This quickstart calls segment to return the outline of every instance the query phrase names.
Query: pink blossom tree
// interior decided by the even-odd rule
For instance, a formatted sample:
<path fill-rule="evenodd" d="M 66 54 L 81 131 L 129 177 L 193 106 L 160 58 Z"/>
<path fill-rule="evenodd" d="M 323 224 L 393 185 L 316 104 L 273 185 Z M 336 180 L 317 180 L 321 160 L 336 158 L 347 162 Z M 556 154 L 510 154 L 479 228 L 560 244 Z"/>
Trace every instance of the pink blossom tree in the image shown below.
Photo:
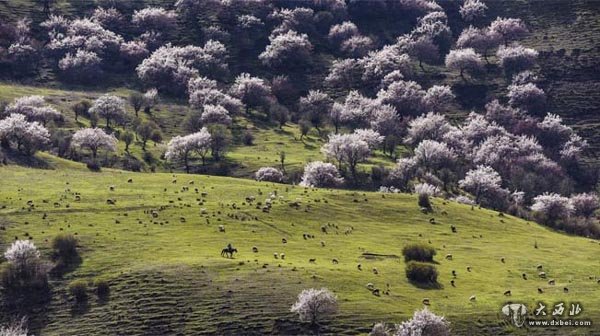
<path fill-rule="evenodd" d="M 102 130 L 98 128 L 84 128 L 75 132 L 71 141 L 71 147 L 75 149 L 89 149 L 92 153 L 92 159 L 96 159 L 98 150 L 104 149 L 108 151 L 116 151 L 118 141 L 114 135 L 107 134 Z"/>

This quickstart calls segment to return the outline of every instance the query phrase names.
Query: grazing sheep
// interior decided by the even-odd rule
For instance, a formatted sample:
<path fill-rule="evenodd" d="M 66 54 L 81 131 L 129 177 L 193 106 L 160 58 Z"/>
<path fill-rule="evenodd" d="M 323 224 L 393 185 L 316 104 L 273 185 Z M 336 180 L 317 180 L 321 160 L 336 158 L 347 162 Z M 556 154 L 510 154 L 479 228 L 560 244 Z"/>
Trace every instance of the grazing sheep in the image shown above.
<path fill-rule="evenodd" d="M 543 294 L 544 292 L 542 288 L 539 288 L 537 289 L 539 294 Z"/>
<path fill-rule="evenodd" d="M 278 253 L 274 252 L 276 253 L 273 254 L 275 259 L 278 259 L 279 256 Z"/>
<path fill-rule="evenodd" d="M 451 254 L 447 254 L 445 257 L 446 260 L 451 260 L 453 259 L 453 255 Z"/>
<path fill-rule="evenodd" d="M 467 271 L 470 272 L 471 272 L 471 266 L 467 266 Z"/>
<path fill-rule="evenodd" d="M 133 179 L 131 178 L 130 178 L 126 181 L 129 183 L 133 183 Z"/>
<path fill-rule="evenodd" d="M 563 289 L 564 293 L 568 293 L 569 291 L 568 287 L 564 287 Z"/>
<path fill-rule="evenodd" d="M 435 224 L 436 222 L 435 223 L 435 218 L 430 218 L 429 221 L 430 224 Z"/>
<path fill-rule="evenodd" d="M 373 268 L 372 270 L 375 275 L 378 275 L 378 269 L 377 268 Z"/>
<path fill-rule="evenodd" d="M 311 258 L 310 260 L 309 258 L 309 263 L 316 263 L 316 258 Z"/>
<path fill-rule="evenodd" d="M 258 249 L 255 245 L 254 247 L 253 245 L 252 250 L 254 253 L 258 253 Z"/>
<path fill-rule="evenodd" d="M 106 202 L 108 205 L 115 205 L 116 201 L 111 199 L 107 199 Z"/>
<path fill-rule="evenodd" d="M 115 187 L 116 186 L 113 185 L 109 186 L 109 190 L 112 191 L 116 190 L 115 189 Z"/>
<path fill-rule="evenodd" d="M 536 266 L 537 270 L 542 270 L 543 266 L 542 264 L 539 264 Z"/>
<path fill-rule="evenodd" d="M 286 238 L 282 238 L 282 243 L 285 244 L 287 243 L 287 239 Z"/>
<path fill-rule="evenodd" d="M 452 270 L 452 274 L 455 278 L 457 275 L 457 274 L 455 270 Z"/>
<path fill-rule="evenodd" d="M 359 264 L 358 263 L 357 268 L 359 271 L 362 271 L 362 266 L 363 265 Z M 600 283 L 600 280 L 599 281 Z"/>
<path fill-rule="evenodd" d="M 380 290 L 378 289 L 374 289 L 372 292 L 372 294 L 376 296 L 380 296 Z"/>
<path fill-rule="evenodd" d="M 453 225 L 451 225 L 451 229 L 452 233 L 457 233 L 457 228 Z"/>
<path fill-rule="evenodd" d="M 172 182 L 172 184 L 176 184 L 177 183 L 177 179 L 173 179 Z"/>
<path fill-rule="evenodd" d="M 550 279 L 548 282 L 549 285 L 555 285 L 555 280 L 554 279 Z"/>
<path fill-rule="evenodd" d="M 332 258 L 332 263 L 334 264 L 338 264 L 339 263 L 338 259 L 334 258 L 333 260 Z"/>
<path fill-rule="evenodd" d="M 191 179 L 188 183 L 189 185 L 193 185 L 194 183 L 193 179 L 192 181 Z"/>
<path fill-rule="evenodd" d="M 546 273 L 544 272 L 539 272 L 539 274 L 538 274 L 540 278 L 546 278 Z"/>
<path fill-rule="evenodd" d="M 367 283 L 366 287 L 370 290 L 371 290 L 375 289 L 373 284 L 371 283 Z"/>
<path fill-rule="evenodd" d="M 504 292 L 504 295 L 507 296 L 511 296 L 511 292 L 512 291 L 508 290 Z"/>
<path fill-rule="evenodd" d="M 75 201 L 81 201 L 81 196 L 77 195 L 75 197 Z"/>
<path fill-rule="evenodd" d="M 303 234 L 303 239 L 307 240 L 305 239 L 307 239 L 307 234 Z"/>
<path fill-rule="evenodd" d="M 322 241 L 320 242 L 322 247 L 325 247 L 325 243 L 326 242 Z"/>
<path fill-rule="evenodd" d="M 280 257 L 281 259 L 285 259 L 285 253 L 280 253 Z"/>
<path fill-rule="evenodd" d="M 328 234 L 326 233 L 328 233 L 327 230 L 326 226 L 321 226 L 321 229 L 322 233 Z"/>
<path fill-rule="evenodd" d="M 428 298 L 424 298 L 422 301 L 423 304 L 426 305 L 430 305 L 430 299 Z"/>
<path fill-rule="evenodd" d="M 225 232 L 225 228 L 224 225 L 219 225 L 218 229 L 220 233 L 221 232 Z"/>
<path fill-rule="evenodd" d="M 523 279 L 526 280 L 527 280 L 527 274 L 523 273 L 522 276 Z"/>
<path fill-rule="evenodd" d="M 474 295 L 470 296 L 469 301 L 474 302 L 472 301 L 476 301 L 476 297 L 477 296 Z"/>
<path fill-rule="evenodd" d="M 451 280 L 450 282 L 453 287 L 455 287 L 455 280 Z"/>
<path fill-rule="evenodd" d="M 503 257 L 500 259 L 502 263 L 505 263 L 505 258 Z"/>

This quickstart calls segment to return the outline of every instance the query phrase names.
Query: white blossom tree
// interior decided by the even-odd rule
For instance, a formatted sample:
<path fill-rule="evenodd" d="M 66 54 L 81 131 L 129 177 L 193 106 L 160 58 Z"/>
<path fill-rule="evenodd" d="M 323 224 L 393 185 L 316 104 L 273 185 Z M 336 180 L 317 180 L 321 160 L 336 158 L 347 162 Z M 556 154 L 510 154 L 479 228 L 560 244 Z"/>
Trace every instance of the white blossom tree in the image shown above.
<path fill-rule="evenodd" d="M 291 310 L 292 313 L 298 314 L 301 321 L 308 322 L 314 325 L 318 325 L 319 321 L 328 316 L 337 313 L 337 298 L 335 294 L 326 288 L 316 289 L 312 288 L 303 290 L 298 296 L 297 301 L 292 305 Z"/>
<path fill-rule="evenodd" d="M 535 63 L 538 53 L 537 51 L 531 48 L 526 48 L 520 45 L 512 45 L 510 46 L 501 46 L 497 51 L 496 55 L 499 61 L 499 63 L 507 75 L 520 72 L 531 68 Z"/>
<path fill-rule="evenodd" d="M 464 21 L 470 22 L 476 20 L 485 16 L 485 11 L 489 8 L 482 1 L 478 0 L 466 0 L 460 8 L 459 12 Z"/>
<path fill-rule="evenodd" d="M 451 126 L 443 115 L 431 112 L 430 112 L 425 115 L 422 115 L 410 121 L 407 133 L 406 140 L 407 143 L 415 145 L 426 139 L 438 141 L 443 141 L 445 135 L 451 130 Z"/>
<path fill-rule="evenodd" d="M 310 121 L 317 131 L 321 132 L 320 128 L 326 119 L 333 105 L 333 100 L 325 93 L 318 90 L 310 90 L 307 96 L 301 98 L 299 102 L 299 111 L 303 114 L 306 119 Z"/>
<path fill-rule="evenodd" d="M 426 307 L 422 310 L 415 311 L 413 318 L 396 326 L 396 332 L 393 336 L 416 336 L 420 335 L 437 336 L 451 336 L 450 327 L 450 323 L 442 316 L 438 316 L 431 312 Z"/>
<path fill-rule="evenodd" d="M 16 113 L 25 115 L 29 121 L 39 121 L 45 126 L 48 121 L 55 120 L 59 120 L 62 118 L 62 114 L 52 107 L 46 104 L 44 96 L 34 95 L 32 96 L 24 96 L 16 99 L 10 104 L 6 108 L 4 112 L 5 115 Z"/>
<path fill-rule="evenodd" d="M 191 153 L 197 153 L 202 159 L 203 164 L 205 164 L 205 159 L 211 148 L 212 142 L 212 138 L 210 133 L 206 127 L 204 127 L 198 132 L 183 136 L 177 136 L 171 139 L 167 146 L 167 150 L 164 157 L 169 161 L 174 162 L 179 161 L 183 161 L 187 174 L 190 170 L 189 161 Z"/>
<path fill-rule="evenodd" d="M 445 85 L 434 85 L 428 89 L 423 99 L 423 103 L 425 108 L 431 111 L 443 111 L 455 100 L 455 96 L 452 91 L 450 87 Z"/>
<path fill-rule="evenodd" d="M 461 78 L 465 81 L 464 72 L 468 72 L 471 76 L 475 75 L 482 71 L 483 67 L 483 62 L 480 55 L 475 52 L 473 48 L 466 48 L 462 49 L 452 50 L 446 55 L 445 62 L 446 67 L 450 69 L 460 71 Z"/>
<path fill-rule="evenodd" d="M 26 269 L 30 265 L 38 261 L 41 255 L 34 243 L 28 240 L 15 240 L 7 249 L 4 254 L 4 256 L 9 263 L 16 266 L 19 269 Z"/>
<path fill-rule="evenodd" d="M 509 18 L 503 18 L 499 17 L 491 23 L 489 28 L 493 32 L 497 33 L 502 36 L 505 45 L 508 45 L 509 42 L 521 39 L 525 37 L 529 32 L 526 26 L 521 19 Z"/>
<path fill-rule="evenodd" d="M 116 151 L 118 141 L 114 135 L 105 133 L 102 129 L 96 128 L 85 128 L 77 131 L 73 136 L 71 142 L 71 147 L 77 149 L 88 148 L 92 153 L 92 158 L 96 160 L 98 149 L 104 149 L 108 151 Z"/>
<path fill-rule="evenodd" d="M 310 57 L 313 46 L 308 39 L 307 34 L 298 34 L 296 31 L 291 30 L 286 33 L 270 37 L 270 44 L 266 47 L 265 51 L 260 54 L 259 58 L 265 65 L 276 68 L 280 67 L 284 65 L 289 66 L 295 65 L 297 67 L 306 64 L 310 59 Z"/>
<path fill-rule="evenodd" d="M 483 198 L 494 198 L 508 193 L 506 190 L 502 189 L 501 184 L 502 180 L 500 174 L 490 167 L 481 165 L 476 168 L 467 172 L 465 178 L 459 181 L 459 186 L 475 196 L 475 202 L 480 203 Z"/>
<path fill-rule="evenodd" d="M 477 52 L 482 54 L 485 60 L 489 63 L 488 58 L 488 51 L 497 47 L 502 43 L 502 35 L 492 31 L 488 28 L 478 28 L 471 26 L 469 26 L 462 31 L 456 42 L 456 47 L 460 49 L 473 48 Z"/>
<path fill-rule="evenodd" d="M 282 181 L 283 179 L 283 173 L 279 170 L 275 168 L 271 167 L 261 167 L 255 174 L 255 179 L 258 181 L 276 182 L 278 183 Z"/>
<path fill-rule="evenodd" d="M 132 17 L 132 23 L 138 27 L 145 31 L 156 31 L 167 32 L 172 31 L 175 29 L 177 22 L 177 13 L 174 11 L 170 11 L 160 7 L 147 7 L 140 10 L 135 11 Z"/>
<path fill-rule="evenodd" d="M 336 24 L 331 27 L 328 34 L 328 38 L 332 44 L 339 46 L 343 41 L 347 40 L 352 37 L 360 34 L 357 26 L 353 23 L 349 21 L 346 21 L 339 24 Z"/>
<path fill-rule="evenodd" d="M 253 77 L 247 73 L 243 73 L 236 77 L 234 84 L 230 87 L 230 94 L 243 102 L 246 107 L 246 114 L 248 114 L 251 107 L 254 108 L 260 106 L 267 106 L 272 99 L 272 95 L 271 88 L 265 80 L 257 77 Z"/>
<path fill-rule="evenodd" d="M 220 106 L 210 105 L 206 105 L 203 107 L 203 111 L 200 118 L 202 125 L 215 124 L 229 125 L 232 123 L 232 119 L 229 115 L 228 111 L 224 107 Z"/>
<path fill-rule="evenodd" d="M 337 168 L 332 164 L 319 161 L 309 162 L 304 168 L 304 171 L 300 185 L 307 187 L 334 187 L 339 185 L 344 182 L 343 178 L 341 177 Z"/>
<path fill-rule="evenodd" d="M 356 178 L 356 170 L 358 163 L 362 162 L 367 159 L 370 154 L 369 144 L 357 134 L 338 134 L 330 136 L 330 137 L 328 142 L 322 146 L 321 151 L 327 158 L 337 161 L 340 170 L 344 164 L 348 166 L 353 178 Z"/>
<path fill-rule="evenodd" d="M 112 120 L 118 123 L 122 123 L 127 117 L 127 113 L 125 107 L 125 102 L 122 98 L 112 95 L 105 95 L 101 96 L 95 100 L 89 110 L 89 112 L 97 115 L 98 117 L 106 119 L 106 127 L 110 129 L 110 121 Z"/>
<path fill-rule="evenodd" d="M 508 87 L 508 92 L 507 96 L 511 105 L 515 107 L 520 108 L 532 114 L 539 115 L 544 111 L 546 103 L 546 96 L 544 91 L 532 83 L 528 83 L 520 85 L 513 84 Z"/>
<path fill-rule="evenodd" d="M 366 81 L 379 82 L 388 74 L 397 70 L 405 76 L 412 74 L 412 65 L 409 55 L 401 52 L 400 48 L 395 45 L 386 45 L 381 49 L 376 51 L 372 51 L 365 57 L 361 59 L 360 65 L 363 69 L 362 79 Z"/>
<path fill-rule="evenodd" d="M 574 210 L 574 214 L 578 216 L 582 216 L 587 218 L 591 217 L 594 213 L 600 206 L 600 202 L 599 198 L 596 194 L 590 193 L 581 193 L 579 194 L 575 194 L 570 196 L 570 201 L 572 205 Z"/>
<path fill-rule="evenodd" d="M 68 52 L 63 58 L 59 60 L 58 67 L 69 79 L 75 79 L 88 81 L 98 76 L 101 72 L 100 67 L 102 60 L 96 52 L 78 49 L 74 53 Z"/>
<path fill-rule="evenodd" d="M 17 151 L 30 155 L 32 155 L 39 149 L 49 143 L 50 139 L 50 134 L 47 129 L 37 122 L 28 122 L 23 114 L 12 114 L 4 119 L 0 120 L 0 142 L 10 145 L 16 146 Z"/>
<path fill-rule="evenodd" d="M 206 105 L 222 106 L 228 111 L 231 116 L 241 112 L 243 104 L 240 100 L 220 91 L 217 86 L 216 81 L 203 77 L 199 77 L 190 80 L 188 86 L 189 98 L 189 102 L 192 107 L 197 109 L 201 109 Z"/>
<path fill-rule="evenodd" d="M 414 151 L 415 160 L 424 168 L 430 170 L 435 170 L 452 165 L 456 159 L 456 153 L 444 143 L 432 140 L 422 140 Z"/>
<path fill-rule="evenodd" d="M 384 90 L 380 90 L 377 94 L 378 99 L 384 104 L 389 104 L 395 107 L 400 115 L 418 115 L 424 111 L 424 98 L 426 93 L 419 84 L 413 81 L 398 81 L 392 83 Z"/>
<path fill-rule="evenodd" d="M 545 218 L 543 219 L 548 223 L 554 223 L 556 220 L 568 218 L 575 210 L 573 205 L 568 198 L 555 193 L 544 193 L 533 198 L 533 203 L 531 207 L 532 211 L 542 214 Z"/>

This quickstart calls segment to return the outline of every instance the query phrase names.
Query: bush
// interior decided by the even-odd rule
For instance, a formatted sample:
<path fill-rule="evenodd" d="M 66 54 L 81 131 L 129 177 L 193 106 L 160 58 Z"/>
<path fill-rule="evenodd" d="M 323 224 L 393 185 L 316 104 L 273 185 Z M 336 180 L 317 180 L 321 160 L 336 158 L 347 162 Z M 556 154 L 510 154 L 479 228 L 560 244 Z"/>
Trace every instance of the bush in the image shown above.
<path fill-rule="evenodd" d="M 72 261 L 78 257 L 77 244 L 77 239 L 73 235 L 69 234 L 60 234 L 53 238 L 51 245 L 53 252 L 53 258 L 56 260 L 60 260 L 66 263 Z"/>
<path fill-rule="evenodd" d="M 47 288 L 48 284 L 48 276 L 47 278 L 48 269 L 47 265 L 37 262 L 28 266 L 27 269 L 21 269 L 17 266 L 9 263 L 5 264 L 3 268 L 0 269 L 0 286 L 7 294 L 14 294 L 34 290 L 42 290 Z"/>
<path fill-rule="evenodd" d="M 433 258 L 436 254 L 436 250 L 429 246 L 422 244 L 412 244 L 404 247 L 402 251 L 406 261 L 433 262 Z"/>
<path fill-rule="evenodd" d="M 410 281 L 421 284 L 436 284 L 437 282 L 438 273 L 436 267 L 433 265 L 425 263 L 413 261 L 410 261 L 406 267 L 406 276 Z"/>
<path fill-rule="evenodd" d="M 96 292 L 99 298 L 106 298 L 108 297 L 110 293 L 110 289 L 108 281 L 104 279 L 96 279 L 94 284 L 96 288 Z"/>
<path fill-rule="evenodd" d="M 430 202 L 429 195 L 426 193 L 420 193 L 418 197 L 418 205 L 422 208 L 431 209 L 432 207 Z"/>
<path fill-rule="evenodd" d="M 87 300 L 87 290 L 88 286 L 87 281 L 83 280 L 74 280 L 69 284 L 68 289 L 70 294 L 74 297 L 77 302 L 82 302 L 86 300 Z"/>
<path fill-rule="evenodd" d="M 94 161 L 88 161 L 86 165 L 89 170 L 95 172 L 100 172 L 101 170 L 101 165 L 98 161 L 92 160 Z"/>
<path fill-rule="evenodd" d="M 251 131 L 248 130 L 244 132 L 242 136 L 242 140 L 245 146 L 250 146 L 254 144 L 254 136 Z"/>

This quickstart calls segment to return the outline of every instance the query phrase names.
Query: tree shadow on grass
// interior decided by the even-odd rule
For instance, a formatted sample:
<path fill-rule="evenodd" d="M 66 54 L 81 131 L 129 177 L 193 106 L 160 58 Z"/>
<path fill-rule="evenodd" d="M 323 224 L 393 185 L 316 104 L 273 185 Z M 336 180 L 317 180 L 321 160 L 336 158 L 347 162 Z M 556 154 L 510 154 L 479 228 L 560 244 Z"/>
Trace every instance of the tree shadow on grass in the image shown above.
<path fill-rule="evenodd" d="M 433 283 L 429 282 L 427 283 L 423 283 L 412 281 L 410 281 L 411 284 L 416 287 L 420 289 L 431 290 L 440 290 L 444 288 L 443 285 L 437 282 Z"/>
<path fill-rule="evenodd" d="M 6 161 L 20 166 L 24 166 L 33 168 L 44 169 L 52 169 L 53 167 L 47 162 L 35 156 L 31 156 L 23 154 L 14 150 L 10 150 L 4 149 L 3 151 L 6 157 Z"/>

